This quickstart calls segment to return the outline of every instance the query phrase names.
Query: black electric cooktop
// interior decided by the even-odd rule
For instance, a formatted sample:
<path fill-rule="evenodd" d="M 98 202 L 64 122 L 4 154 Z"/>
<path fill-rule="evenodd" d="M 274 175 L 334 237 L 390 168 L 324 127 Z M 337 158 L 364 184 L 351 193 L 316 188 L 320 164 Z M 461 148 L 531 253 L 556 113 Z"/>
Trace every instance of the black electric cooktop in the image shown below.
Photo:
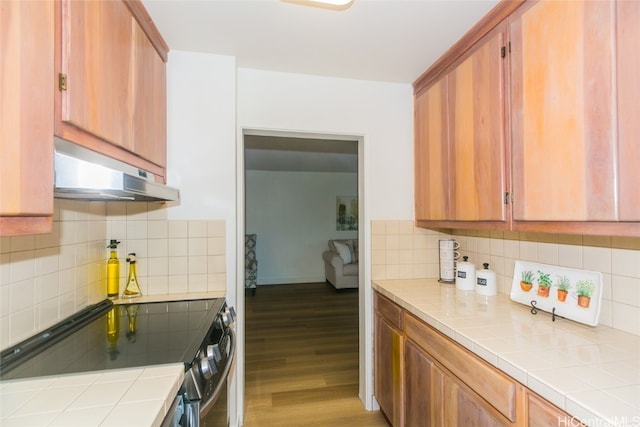
<path fill-rule="evenodd" d="M 65 325 L 71 325 L 74 321 L 72 317 L 25 341 L 3 352 L 0 376 L 1 380 L 134 367 L 181 362 L 187 365 L 191 363 L 207 335 L 222 332 L 210 326 L 216 321 L 216 314 L 223 308 L 224 298 L 216 299 L 149 303 L 122 305 L 113 305 L 106 301 L 92 314 L 64 332 Z"/>

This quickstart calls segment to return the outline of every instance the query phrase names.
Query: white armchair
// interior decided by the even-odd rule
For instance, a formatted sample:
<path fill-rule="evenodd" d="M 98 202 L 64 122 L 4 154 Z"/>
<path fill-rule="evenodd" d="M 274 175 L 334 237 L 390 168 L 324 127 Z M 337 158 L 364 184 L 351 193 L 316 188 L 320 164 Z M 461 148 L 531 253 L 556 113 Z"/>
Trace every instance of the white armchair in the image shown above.
<path fill-rule="evenodd" d="M 358 239 L 336 239 L 328 241 L 329 250 L 323 252 L 323 259 L 325 266 L 325 274 L 326 280 L 332 284 L 337 290 L 347 288 L 358 288 L 359 278 L 359 268 Z"/>

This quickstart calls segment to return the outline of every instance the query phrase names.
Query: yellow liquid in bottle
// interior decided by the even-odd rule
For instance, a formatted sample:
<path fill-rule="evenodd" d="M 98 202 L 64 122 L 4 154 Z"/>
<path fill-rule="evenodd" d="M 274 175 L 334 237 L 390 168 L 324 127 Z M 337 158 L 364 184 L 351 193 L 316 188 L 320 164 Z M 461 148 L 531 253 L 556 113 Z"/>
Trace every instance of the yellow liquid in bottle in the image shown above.
<path fill-rule="evenodd" d="M 135 261 L 131 261 L 130 265 L 128 281 L 124 293 L 123 291 L 123 296 L 131 298 L 132 297 L 138 297 L 142 295 L 138 282 L 136 272 L 136 266 Z"/>
<path fill-rule="evenodd" d="M 119 261 L 116 256 L 116 252 L 112 251 L 109 259 L 107 263 L 107 298 L 117 298 L 119 294 Z"/>

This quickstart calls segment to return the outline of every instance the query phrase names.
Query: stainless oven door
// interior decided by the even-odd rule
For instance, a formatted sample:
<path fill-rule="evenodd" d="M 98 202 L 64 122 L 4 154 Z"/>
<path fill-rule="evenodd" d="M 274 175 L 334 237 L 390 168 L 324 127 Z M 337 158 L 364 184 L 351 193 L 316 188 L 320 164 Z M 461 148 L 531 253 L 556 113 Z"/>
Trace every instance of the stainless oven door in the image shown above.
<path fill-rule="evenodd" d="M 235 331 L 229 327 L 228 332 L 228 348 L 227 357 L 221 372 L 211 394 L 200 403 L 200 425 L 203 427 L 211 427 L 228 426 L 229 420 L 228 414 L 227 391 L 228 380 L 235 359 L 236 345 L 236 338 Z"/>

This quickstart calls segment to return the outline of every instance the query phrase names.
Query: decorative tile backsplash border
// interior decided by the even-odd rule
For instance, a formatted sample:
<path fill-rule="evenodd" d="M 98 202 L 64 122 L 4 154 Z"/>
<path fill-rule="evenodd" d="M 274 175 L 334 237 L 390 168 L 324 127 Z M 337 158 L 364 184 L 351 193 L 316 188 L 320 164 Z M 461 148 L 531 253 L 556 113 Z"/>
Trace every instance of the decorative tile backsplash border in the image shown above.
<path fill-rule="evenodd" d="M 122 242 L 118 249 L 120 264 L 120 293 L 124 288 L 128 271 L 126 256 L 130 251 L 137 254 L 137 273 L 142 292 L 148 295 L 226 290 L 226 222 L 222 220 L 168 220 L 164 205 L 157 203 L 96 202 L 56 200 L 54 204 L 53 232 L 49 234 L 0 238 L 0 350 L 10 346 L 106 297 L 106 261 L 108 240 L 114 238 Z"/>
<path fill-rule="evenodd" d="M 498 291 L 508 295 L 510 291 L 515 263 L 518 259 L 527 261 L 580 269 L 599 271 L 603 274 L 603 292 L 599 324 L 635 334 L 640 336 L 640 238 L 602 236 L 562 235 L 555 234 L 468 230 L 450 232 L 450 230 L 429 230 L 415 227 L 413 221 L 376 220 L 371 222 L 371 239 L 372 279 L 438 278 L 438 240 L 442 238 L 454 238 L 460 242 L 460 256 L 466 255 L 479 269 L 485 261 L 497 275 Z"/>

